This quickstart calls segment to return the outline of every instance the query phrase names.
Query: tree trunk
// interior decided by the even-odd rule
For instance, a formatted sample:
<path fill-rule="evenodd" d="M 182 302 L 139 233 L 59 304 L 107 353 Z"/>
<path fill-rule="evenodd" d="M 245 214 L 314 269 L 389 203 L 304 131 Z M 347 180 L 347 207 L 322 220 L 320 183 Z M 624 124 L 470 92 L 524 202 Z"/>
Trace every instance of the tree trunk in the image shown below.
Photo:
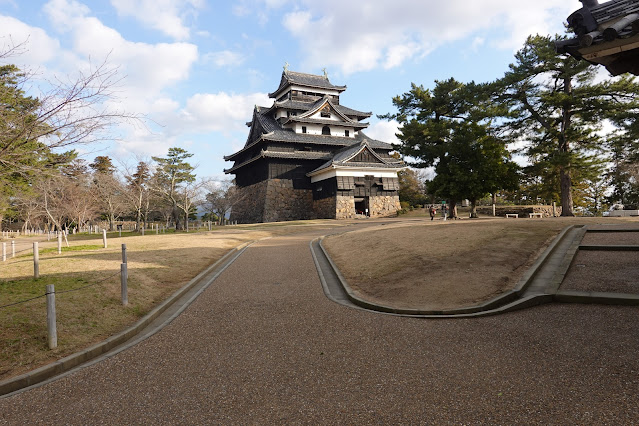
<path fill-rule="evenodd" d="M 455 219 L 458 217 L 457 214 L 457 208 L 456 201 L 454 200 L 450 200 L 449 205 L 448 218 L 451 219 Z"/>
<path fill-rule="evenodd" d="M 470 198 L 472 199 L 469 199 L 471 206 L 470 214 L 470 218 L 477 218 L 476 201 L 476 199 L 474 198 Z"/>
<path fill-rule="evenodd" d="M 565 169 L 566 168 L 561 168 L 560 173 L 561 202 L 562 206 L 562 211 L 561 216 L 567 216 L 571 217 L 574 216 L 573 212 L 573 208 L 572 185 L 570 171 Z"/>
<path fill-rule="evenodd" d="M 181 215 L 179 210 L 176 204 L 174 204 L 172 210 L 172 217 L 174 221 L 176 230 L 182 230 L 183 228 L 181 220 Z"/>

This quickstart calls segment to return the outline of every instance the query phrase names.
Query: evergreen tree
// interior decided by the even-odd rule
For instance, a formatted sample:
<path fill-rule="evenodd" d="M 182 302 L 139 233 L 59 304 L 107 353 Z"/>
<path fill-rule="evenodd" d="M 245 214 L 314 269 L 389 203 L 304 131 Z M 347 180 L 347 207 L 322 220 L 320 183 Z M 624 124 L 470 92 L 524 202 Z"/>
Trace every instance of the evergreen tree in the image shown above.
<path fill-rule="evenodd" d="M 171 215 L 177 229 L 181 230 L 185 228 L 181 218 L 179 205 L 181 200 L 183 185 L 195 181 L 196 176 L 192 173 L 194 169 L 186 160 L 194 155 L 181 148 L 173 147 L 169 149 L 166 158 L 158 157 L 151 157 L 157 164 L 154 182 L 155 190 L 171 205 Z"/>
<path fill-rule="evenodd" d="M 504 141 L 491 129 L 491 120 L 496 114 L 496 107 L 488 101 L 487 86 L 473 83 L 464 84 L 452 79 L 436 82 L 432 90 L 412 84 L 411 91 L 392 99 L 399 113 L 385 115 L 380 118 L 395 119 L 401 124 L 399 138 L 403 142 L 397 148 L 401 154 L 416 160 L 408 163 L 416 167 L 435 167 L 436 177 L 429 183 L 428 192 L 448 199 L 450 217 L 456 217 L 456 201 L 468 198 L 473 204 L 474 217 L 476 201 L 486 195 L 499 189 L 510 189 L 517 186 L 517 167 L 511 160 Z"/>
<path fill-rule="evenodd" d="M 527 155 L 534 161 L 534 165 L 545 173 L 544 180 L 548 181 L 555 180 L 559 182 L 558 190 L 562 207 L 562 216 L 573 216 L 573 188 L 580 183 L 577 178 L 591 179 L 592 175 L 597 173 L 600 166 L 597 156 L 601 156 L 603 145 L 597 134 L 602 120 L 639 112 L 637 96 L 639 86 L 632 77 L 626 76 L 618 79 L 595 82 L 597 68 L 584 61 L 580 61 L 568 55 L 560 55 L 555 52 L 553 42 L 564 37 L 530 36 L 524 46 L 515 56 L 515 61 L 503 78 L 496 82 L 494 89 L 496 102 L 509 106 L 508 125 L 514 136 L 528 142 Z"/>

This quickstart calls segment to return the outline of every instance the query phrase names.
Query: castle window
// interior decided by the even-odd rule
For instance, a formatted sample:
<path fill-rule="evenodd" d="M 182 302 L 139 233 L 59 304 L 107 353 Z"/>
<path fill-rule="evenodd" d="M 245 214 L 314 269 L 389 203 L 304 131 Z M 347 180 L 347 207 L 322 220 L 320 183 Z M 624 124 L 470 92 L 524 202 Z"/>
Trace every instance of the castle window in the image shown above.
<path fill-rule="evenodd" d="M 331 134 L 329 126 L 323 126 L 322 131 L 322 135 L 331 135 Z"/>
<path fill-rule="evenodd" d="M 307 133 L 307 128 L 306 126 L 302 126 L 302 133 Z"/>
<path fill-rule="evenodd" d="M 349 130 L 345 130 L 345 137 L 349 137 L 350 133 L 349 134 Z"/>

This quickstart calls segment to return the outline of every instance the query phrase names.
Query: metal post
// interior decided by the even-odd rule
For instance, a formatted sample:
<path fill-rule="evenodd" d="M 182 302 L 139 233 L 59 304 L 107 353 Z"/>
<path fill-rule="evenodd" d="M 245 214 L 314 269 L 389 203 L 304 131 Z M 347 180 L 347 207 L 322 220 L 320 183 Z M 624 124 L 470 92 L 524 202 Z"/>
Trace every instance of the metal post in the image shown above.
<path fill-rule="evenodd" d="M 103 244 L 104 248 L 107 248 L 107 238 L 106 229 L 103 229 Z"/>
<path fill-rule="evenodd" d="M 61 232 L 58 231 L 57 238 L 57 244 L 58 254 L 61 254 L 62 240 L 62 236 Z"/>
<path fill-rule="evenodd" d="M 38 242 L 33 242 L 33 251 L 34 271 L 34 278 L 37 279 L 39 278 L 39 257 Z"/>
<path fill-rule="evenodd" d="M 556 217 L 556 202 L 553 201 L 552 207 L 552 211 L 553 213 L 552 212 L 553 217 Z"/>
<path fill-rule="evenodd" d="M 53 349 L 57 347 L 57 336 L 56 321 L 55 298 L 55 292 L 54 285 L 46 285 L 47 314 L 48 343 L 49 348 Z"/>
<path fill-rule="evenodd" d="M 122 263 L 127 263 L 127 251 L 126 244 L 122 244 Z"/>
<path fill-rule="evenodd" d="M 127 264 L 122 262 L 121 267 L 121 293 L 122 305 L 127 305 L 128 303 L 128 299 L 127 278 L 128 280 Z"/>

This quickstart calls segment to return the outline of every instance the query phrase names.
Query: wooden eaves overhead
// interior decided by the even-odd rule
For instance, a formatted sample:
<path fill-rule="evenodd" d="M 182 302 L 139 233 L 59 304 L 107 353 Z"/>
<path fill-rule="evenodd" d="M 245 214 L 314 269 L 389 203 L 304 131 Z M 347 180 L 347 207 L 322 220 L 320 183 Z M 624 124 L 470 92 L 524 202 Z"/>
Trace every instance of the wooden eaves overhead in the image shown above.
<path fill-rule="evenodd" d="M 604 65 L 612 75 L 619 75 L 627 72 L 639 76 L 639 0 L 611 0 L 601 4 L 596 0 L 580 0 L 584 6 L 570 15 L 567 20 L 576 37 L 556 43 L 557 53 L 567 53 L 579 59 L 586 60 L 594 64 Z"/>

